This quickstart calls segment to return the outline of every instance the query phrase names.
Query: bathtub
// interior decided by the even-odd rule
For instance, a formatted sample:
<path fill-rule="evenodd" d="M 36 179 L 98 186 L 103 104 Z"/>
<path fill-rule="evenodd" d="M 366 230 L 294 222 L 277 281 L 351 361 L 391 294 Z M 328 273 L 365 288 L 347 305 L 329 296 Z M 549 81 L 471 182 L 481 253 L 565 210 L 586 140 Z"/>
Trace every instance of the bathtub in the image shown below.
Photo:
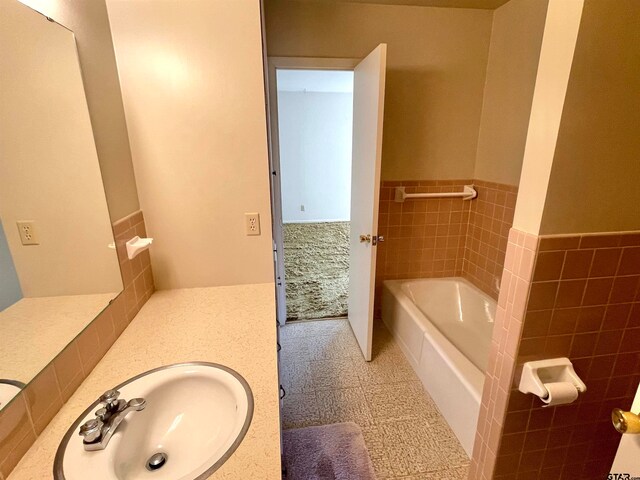
<path fill-rule="evenodd" d="M 382 320 L 394 337 L 423 384 L 469 456 L 471 456 L 479 413 L 485 372 L 487 366 L 496 307 L 495 301 L 464 278 L 444 278 L 384 281 L 382 304 Z"/>

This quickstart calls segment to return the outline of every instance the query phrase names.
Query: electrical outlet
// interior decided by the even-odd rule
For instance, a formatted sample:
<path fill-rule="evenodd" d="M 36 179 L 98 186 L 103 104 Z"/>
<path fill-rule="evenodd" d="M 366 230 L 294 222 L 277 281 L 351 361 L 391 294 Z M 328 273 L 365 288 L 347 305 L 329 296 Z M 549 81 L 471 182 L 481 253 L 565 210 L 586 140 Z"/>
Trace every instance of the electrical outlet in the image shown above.
<path fill-rule="evenodd" d="M 38 245 L 39 243 L 35 227 L 35 221 L 18 221 L 17 224 L 21 241 L 23 245 Z"/>
<path fill-rule="evenodd" d="M 260 235 L 260 217 L 258 213 L 245 213 L 245 228 L 247 236 L 256 236 Z"/>

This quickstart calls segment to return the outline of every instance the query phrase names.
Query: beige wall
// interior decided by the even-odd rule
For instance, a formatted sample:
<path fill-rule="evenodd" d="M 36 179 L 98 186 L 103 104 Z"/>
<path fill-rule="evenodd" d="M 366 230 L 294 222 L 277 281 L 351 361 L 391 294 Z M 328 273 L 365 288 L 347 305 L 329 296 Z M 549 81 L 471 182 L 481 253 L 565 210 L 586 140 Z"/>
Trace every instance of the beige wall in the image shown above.
<path fill-rule="evenodd" d="M 382 172 L 383 179 L 444 179 L 469 178 L 473 177 L 493 11 L 485 10 L 458 9 L 323 2 L 292 2 L 281 0 L 266 0 L 267 51 L 270 56 L 340 57 L 363 58 L 380 43 L 388 43 L 388 54 Z"/>
<path fill-rule="evenodd" d="M 20 0 L 24 3 L 52 18 L 72 30 L 75 34 L 91 121 L 110 213 L 112 221 L 121 218 L 138 210 L 139 206 L 123 107 L 117 71 L 106 7 L 104 0 Z"/>
<path fill-rule="evenodd" d="M 115 250 L 107 248 L 113 237 L 109 219 L 73 35 L 68 30 L 47 20 L 27 7 L 12 0 L 0 0 L 0 163 L 0 214 L 24 296 L 33 297 L 118 292 L 123 288 Z M 27 246 L 21 244 L 16 221 L 34 220 L 40 244 Z"/>
<path fill-rule="evenodd" d="M 540 229 L 558 134 L 580 22 L 584 0 L 549 0 L 532 104 L 515 213 L 513 227 L 523 232 L 535 234 L 540 233 Z M 578 191 L 571 194 L 578 195 Z"/>
<path fill-rule="evenodd" d="M 263 76 L 260 7 L 258 0 L 194 0 L 187 2 L 176 0 L 137 1 L 133 0 L 109 0 L 108 5 L 114 39 L 139 193 L 149 235 L 156 238 L 152 248 L 153 273 L 159 289 L 269 282 L 273 279 L 265 102 Z M 260 212 L 262 236 L 245 236 L 244 212 Z"/>
<path fill-rule="evenodd" d="M 637 0 L 586 0 L 585 4 L 553 162 L 541 228 L 543 234 L 638 230 L 640 225 L 640 4 Z"/>
<path fill-rule="evenodd" d="M 482 113 L 479 136 L 474 178 L 487 181 L 513 185 L 518 185 L 520 176 L 529 120 L 548 1 L 544 0 L 511 0 L 494 12 Z"/>

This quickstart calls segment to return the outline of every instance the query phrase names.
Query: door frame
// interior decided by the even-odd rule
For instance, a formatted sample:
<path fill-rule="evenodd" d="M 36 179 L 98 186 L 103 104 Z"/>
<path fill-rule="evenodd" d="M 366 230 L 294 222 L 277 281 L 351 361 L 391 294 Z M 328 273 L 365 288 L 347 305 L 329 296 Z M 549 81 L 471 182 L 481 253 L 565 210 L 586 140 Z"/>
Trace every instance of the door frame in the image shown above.
<path fill-rule="evenodd" d="M 267 56 L 267 70 L 268 90 L 267 98 L 269 131 L 271 132 L 269 145 L 270 169 L 271 173 L 270 178 L 272 197 L 272 220 L 275 264 L 277 321 L 280 325 L 284 325 L 286 321 L 286 282 L 284 264 L 284 248 L 282 210 L 280 157 L 278 119 L 277 86 L 277 69 L 296 70 L 334 70 L 353 71 L 356 66 L 362 59 L 350 58 L 291 57 Z"/>

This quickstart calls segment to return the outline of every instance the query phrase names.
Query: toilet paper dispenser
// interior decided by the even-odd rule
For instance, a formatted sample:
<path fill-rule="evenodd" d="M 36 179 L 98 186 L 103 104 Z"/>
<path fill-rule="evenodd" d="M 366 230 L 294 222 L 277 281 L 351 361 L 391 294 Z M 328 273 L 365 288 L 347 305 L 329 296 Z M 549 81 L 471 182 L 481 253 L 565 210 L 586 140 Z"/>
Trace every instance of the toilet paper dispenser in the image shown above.
<path fill-rule="evenodd" d="M 586 391 L 586 386 L 576 373 L 570 360 L 564 357 L 559 358 L 528 362 L 524 363 L 520 380 L 519 390 L 524 393 L 531 393 L 537 396 L 548 406 L 571 403 L 577 399 L 578 394 Z"/>

